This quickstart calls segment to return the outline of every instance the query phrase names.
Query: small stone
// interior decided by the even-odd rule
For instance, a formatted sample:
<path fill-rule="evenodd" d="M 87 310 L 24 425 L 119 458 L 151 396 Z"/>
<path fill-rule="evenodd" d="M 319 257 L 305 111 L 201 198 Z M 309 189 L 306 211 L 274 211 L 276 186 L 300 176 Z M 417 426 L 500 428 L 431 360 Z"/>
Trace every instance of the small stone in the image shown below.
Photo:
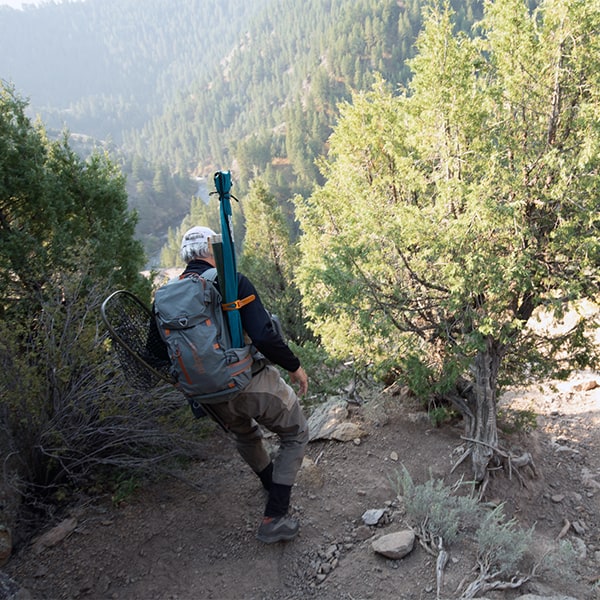
<path fill-rule="evenodd" d="M 395 462 L 399 460 L 399 457 L 397 452 L 393 451 L 390 454 L 390 460 L 394 461 Z"/>
<path fill-rule="evenodd" d="M 599 387 L 599 384 L 594 380 L 589 380 L 573 386 L 573 390 L 576 391 L 589 391 Z"/>
<path fill-rule="evenodd" d="M 385 511 L 384 509 L 368 509 L 362 516 L 363 522 L 367 525 L 375 525 L 379 522 L 383 515 Z"/>
<path fill-rule="evenodd" d="M 584 541 L 579 538 L 575 537 L 572 540 L 573 545 L 578 556 L 580 560 L 585 560 L 587 556 L 587 548 Z"/>
<path fill-rule="evenodd" d="M 408 530 L 401 531 L 383 536 L 372 542 L 372 549 L 377 553 L 391 559 L 397 560 L 402 558 L 411 552 L 414 546 L 415 535 L 413 531 Z"/>
<path fill-rule="evenodd" d="M 586 528 L 584 524 L 579 521 L 573 521 L 572 526 L 575 531 L 578 535 L 583 536 L 586 530 Z"/>
<path fill-rule="evenodd" d="M 346 442 L 355 440 L 360 437 L 362 431 L 359 425 L 355 423 L 349 422 L 345 422 L 339 424 L 333 431 L 330 436 L 331 439 L 342 442 Z"/>

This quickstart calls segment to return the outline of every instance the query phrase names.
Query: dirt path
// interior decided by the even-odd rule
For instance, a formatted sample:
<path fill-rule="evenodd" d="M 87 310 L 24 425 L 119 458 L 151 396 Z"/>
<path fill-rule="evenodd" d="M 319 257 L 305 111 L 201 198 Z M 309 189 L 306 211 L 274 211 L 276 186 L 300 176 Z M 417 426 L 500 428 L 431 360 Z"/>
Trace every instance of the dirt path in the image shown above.
<path fill-rule="evenodd" d="M 303 525 L 297 540 L 266 547 L 254 538 L 264 501 L 261 485 L 237 456 L 229 439 L 217 433 L 206 442 L 206 459 L 185 472 L 186 481 L 174 477 L 139 491 L 117 508 L 108 499 L 73 510 L 73 531 L 65 540 L 36 554 L 31 548 L 20 549 L 3 570 L 23 587 L 21 599 L 120 599 L 129 600 L 248 599 L 391 600 L 436 598 L 435 560 L 418 546 L 403 560 L 390 560 L 375 554 L 370 546 L 375 537 L 405 528 L 402 507 L 392 483 L 403 463 L 416 483 L 424 483 L 432 475 L 449 483 L 469 474 L 469 464 L 462 465 L 450 476 L 450 470 L 460 453 L 462 428 L 458 425 L 436 430 L 414 406 L 399 405 L 393 397 L 381 403 L 371 402 L 355 409 L 352 419 L 361 423 L 367 433 L 359 442 L 313 441 L 292 498 L 293 509 Z M 527 489 L 502 474 L 493 479 L 487 493 L 488 499 L 506 501 L 507 512 L 525 526 L 536 524 L 534 538 L 538 547 L 555 540 L 568 521 L 566 536 L 580 552 L 575 583 L 553 575 L 519 590 L 489 593 L 488 598 L 515 598 L 529 591 L 550 598 L 555 592 L 584 600 L 597 598 L 593 583 L 600 575 L 600 389 L 576 390 L 577 384 L 600 380 L 599 373 L 586 373 L 566 383 L 508 393 L 504 404 L 538 413 L 538 427 L 526 437 L 516 433 L 502 439 L 505 444 L 532 452 L 538 477 L 527 477 Z M 451 549 L 441 598 L 455 598 L 457 587 L 473 566 L 472 548 L 467 543 Z M 367 527 L 360 518 L 367 509 L 386 508 L 386 516 L 378 527 Z"/>

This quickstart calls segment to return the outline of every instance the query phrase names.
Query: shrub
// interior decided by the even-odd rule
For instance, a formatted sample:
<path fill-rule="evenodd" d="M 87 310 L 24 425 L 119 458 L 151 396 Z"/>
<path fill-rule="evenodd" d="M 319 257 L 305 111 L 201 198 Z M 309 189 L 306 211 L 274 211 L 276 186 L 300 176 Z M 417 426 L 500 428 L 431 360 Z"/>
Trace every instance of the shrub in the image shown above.
<path fill-rule="evenodd" d="M 116 473 L 156 474 L 165 468 L 170 460 L 197 455 L 198 444 L 194 437 L 171 426 L 168 421 L 185 403 L 185 399 L 170 386 L 157 387 L 148 394 L 132 390 L 110 351 L 110 345 L 100 324 L 99 305 L 102 299 L 98 289 L 83 295 L 75 277 L 63 279 L 50 298 L 43 302 L 41 310 L 16 323 L 0 322 L 0 388 L 3 400 L 0 410 L 0 432 L 7 447 L 5 467 L 9 472 L 9 483 L 18 488 L 26 503 L 41 508 L 46 515 L 56 502 L 66 499 L 72 490 L 95 484 L 101 473 L 104 478 L 107 470 Z"/>
<path fill-rule="evenodd" d="M 442 538 L 445 544 L 450 544 L 457 539 L 461 530 L 473 525 L 478 520 L 480 509 L 476 499 L 469 496 L 458 496 L 441 480 L 430 479 L 423 484 L 415 485 L 407 470 L 403 465 L 402 472 L 398 474 L 395 489 L 401 492 L 409 521 L 414 524 L 417 534 L 422 542 L 431 548 L 436 538 Z"/>
<path fill-rule="evenodd" d="M 525 530 L 519 527 L 515 519 L 505 521 L 504 505 L 501 504 L 485 516 L 477 531 L 478 555 L 481 564 L 485 565 L 489 572 L 493 572 L 498 576 L 511 576 L 517 569 L 532 541 L 533 528 Z"/>
<path fill-rule="evenodd" d="M 403 496 L 407 519 L 414 529 L 423 548 L 433 555 L 438 554 L 438 563 L 444 568 L 447 558 L 442 556 L 442 548 L 458 540 L 461 533 L 469 529 L 474 530 L 477 547 L 476 576 L 464 589 L 460 598 L 473 598 L 491 590 L 513 589 L 519 587 L 540 573 L 552 573 L 564 579 L 573 577 L 573 567 L 576 563 L 573 547 L 568 541 L 564 541 L 546 551 L 527 572 L 520 572 L 526 554 L 532 548 L 533 527 L 526 530 L 520 527 L 515 519 L 506 520 L 503 504 L 486 513 L 473 497 L 459 496 L 441 480 L 430 479 L 423 484 L 416 485 L 404 466 L 392 486 Z M 438 598 L 441 575 L 438 571 Z"/>

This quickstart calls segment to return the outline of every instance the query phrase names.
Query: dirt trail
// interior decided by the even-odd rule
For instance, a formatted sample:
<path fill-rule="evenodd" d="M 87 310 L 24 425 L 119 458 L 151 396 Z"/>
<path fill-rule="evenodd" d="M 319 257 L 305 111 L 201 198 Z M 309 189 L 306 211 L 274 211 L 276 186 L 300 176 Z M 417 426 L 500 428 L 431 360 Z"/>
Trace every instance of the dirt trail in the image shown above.
<path fill-rule="evenodd" d="M 268 546 L 256 541 L 255 534 L 265 499 L 259 482 L 238 457 L 229 439 L 217 432 L 206 442 L 206 458 L 184 473 L 184 479 L 171 478 L 140 490 L 117 508 L 107 498 L 72 510 L 74 529 L 65 540 L 37 554 L 29 547 L 20 549 L 3 570 L 24 588 L 21 598 L 38 600 L 81 599 L 167 600 L 216 599 L 281 600 L 436 599 L 435 560 L 418 546 L 403 560 L 389 560 L 375 554 L 370 546 L 375 537 L 405 528 L 402 506 L 393 485 L 402 463 L 417 484 L 442 476 L 448 484 L 469 473 L 468 463 L 449 474 L 460 453 L 462 428 L 458 425 L 435 429 L 415 407 L 388 396 L 354 408 L 352 419 L 361 424 L 367 434 L 359 442 L 312 441 L 292 498 L 293 510 L 303 525 L 296 541 Z M 599 373 L 584 373 L 567 382 L 511 392 L 503 404 L 537 412 L 539 425 L 530 435 L 514 434 L 503 437 L 503 444 L 532 452 L 538 477 L 526 476 L 527 488 L 501 474 L 493 479 L 487 493 L 488 499 L 506 501 L 506 512 L 527 527 L 536 524 L 534 537 L 537 548 L 557 538 L 568 521 L 567 536 L 581 552 L 574 584 L 555 576 L 514 591 L 488 593 L 488 598 L 515 598 L 527 592 L 549 597 L 559 593 L 584 600 L 598 598 L 593 584 L 600 575 L 600 389 L 576 390 L 577 384 L 600 380 Z M 468 541 L 451 548 L 441 598 L 455 598 L 457 587 L 473 566 L 473 546 Z M 378 527 L 366 527 L 361 518 L 365 510 L 385 507 L 386 515 Z"/>

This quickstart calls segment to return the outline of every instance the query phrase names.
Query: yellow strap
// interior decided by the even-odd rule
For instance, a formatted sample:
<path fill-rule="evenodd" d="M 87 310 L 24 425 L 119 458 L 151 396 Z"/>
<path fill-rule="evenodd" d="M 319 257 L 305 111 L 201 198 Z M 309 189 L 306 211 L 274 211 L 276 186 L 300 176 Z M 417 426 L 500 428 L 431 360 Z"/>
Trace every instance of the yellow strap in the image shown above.
<path fill-rule="evenodd" d="M 240 299 L 227 303 L 222 304 L 222 310 L 227 311 L 238 310 L 256 299 L 256 296 L 253 294 L 245 298 Z"/>

